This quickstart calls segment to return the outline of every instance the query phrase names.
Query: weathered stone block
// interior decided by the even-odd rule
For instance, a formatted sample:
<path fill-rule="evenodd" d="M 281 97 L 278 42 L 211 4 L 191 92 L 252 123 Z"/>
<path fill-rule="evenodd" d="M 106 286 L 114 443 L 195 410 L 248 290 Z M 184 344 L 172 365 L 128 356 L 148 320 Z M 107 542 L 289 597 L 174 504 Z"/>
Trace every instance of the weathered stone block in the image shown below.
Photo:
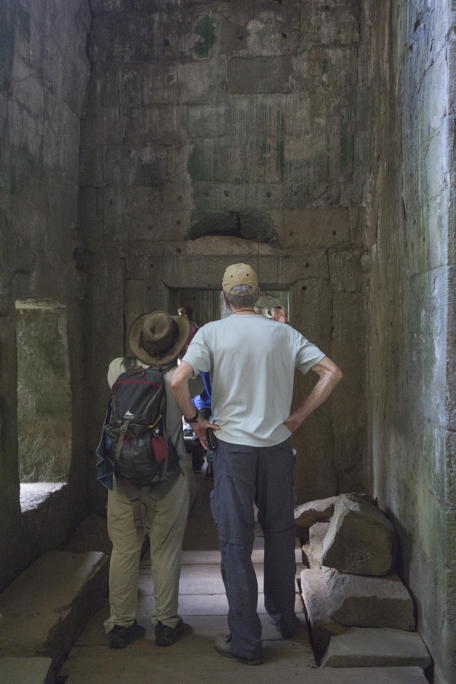
<path fill-rule="evenodd" d="M 306 11 L 302 13 L 301 21 L 302 27 L 302 38 L 305 45 L 310 43 L 323 44 L 351 44 L 359 41 L 359 7 L 355 1 L 343 2 L 337 0 L 330 3 L 313 3 L 306 5 Z"/>
<path fill-rule="evenodd" d="M 121 19 L 114 14 L 111 18 L 102 15 L 94 20 L 90 43 L 91 47 L 91 63 L 109 63 L 112 61 L 125 62 L 146 62 L 155 57 L 156 25 L 154 16 L 123 15 Z"/>
<path fill-rule="evenodd" d="M 52 666 L 52 659 L 43 657 L 0 657 L 0 681 L 4 684 L 51 684 L 54 680 L 54 674 Z"/>
<path fill-rule="evenodd" d="M 311 631 L 311 641 L 318 663 L 326 650 L 332 635 L 343 634 L 348 628 L 331 617 L 328 592 L 328 584 L 327 571 L 316 568 L 302 570 L 300 575 L 302 596 Z"/>
<path fill-rule="evenodd" d="M 228 123 L 228 108 L 224 105 L 214 105 L 196 105 L 188 108 L 188 134 L 194 138 L 203 137 L 216 137 L 224 135 L 227 131 Z"/>
<path fill-rule="evenodd" d="M 331 606 L 331 617 L 341 623 L 348 626 L 371 627 L 391 627 L 407 630 L 414 629 L 415 624 L 413 603 L 410 594 L 405 586 L 395 574 L 383 577 L 371 577 L 342 573 L 329 569 L 324 571 L 327 582 L 327 588 Z"/>
<path fill-rule="evenodd" d="M 309 531 L 309 540 L 310 550 L 312 557 L 321 568 L 322 559 L 324 539 L 329 527 L 329 523 L 321 522 L 312 525 Z"/>
<path fill-rule="evenodd" d="M 87 619 L 103 602 L 107 581 L 107 557 L 102 553 L 95 552 L 76 554 L 60 551 L 52 551 L 45 554 L 14 580 L 0 596 L 0 612 L 2 616 L 2 634 L 0 638 L 0 656 L 21 656 L 48 655 L 57 661 L 67 652 Z"/>
<path fill-rule="evenodd" d="M 271 213 L 278 234 L 281 242 L 286 248 L 293 248 L 306 246 L 325 247 L 348 242 L 350 238 L 350 228 L 348 211 L 344 208 L 307 208 L 303 209 L 273 209 Z"/>
<path fill-rule="evenodd" d="M 91 9 L 94 14 L 106 12 L 119 11 L 126 9 L 130 9 L 131 5 L 131 0 L 91 0 Z"/>
<path fill-rule="evenodd" d="M 322 564 L 326 566 L 336 568 L 342 572 L 372 575 L 385 575 L 390 572 L 393 566 L 394 556 L 395 533 L 392 524 L 383 513 L 366 499 L 356 495 L 342 495 L 336 503 L 333 516 L 324 542 Z"/>
<path fill-rule="evenodd" d="M 285 7 L 276 6 L 273 12 L 269 10 L 263 11 L 254 9 L 252 18 L 245 24 L 247 49 L 248 55 L 266 56 L 290 54 L 296 50 L 299 39 L 299 14 L 296 7 L 289 6 Z"/>
<path fill-rule="evenodd" d="M 310 527 L 318 522 L 328 522 L 333 514 L 334 512 L 334 507 L 339 497 L 335 496 L 329 498 L 312 501 L 299 505 L 294 512 L 295 524 L 299 527 Z"/>
<path fill-rule="evenodd" d="M 363 267 L 361 261 L 362 255 L 361 251 L 357 252 L 352 249 L 329 249 L 329 261 L 331 285 L 336 290 L 347 292 L 355 292 L 360 291 L 367 282 L 367 280 L 363 272 Z"/>
<path fill-rule="evenodd" d="M 377 578 L 344 574 L 328 568 L 303 570 L 301 574 L 301 590 L 307 613 L 312 629 L 312 637 L 318 657 L 321 657 L 326 648 L 332 634 L 344 633 L 348 626 L 366 627 L 385 627 L 410 631 L 415 628 L 414 611 L 412 599 L 408 591 L 397 576 Z"/>
<path fill-rule="evenodd" d="M 283 93 L 290 92 L 291 88 L 291 79 L 292 69 L 290 57 L 286 56 L 273 57 L 237 58 L 231 59 L 228 65 L 228 85 L 230 93 L 275 93 L 279 92 Z"/>
<path fill-rule="evenodd" d="M 416 666 L 425 669 L 431 664 L 430 656 L 421 638 L 418 633 L 394 629 L 351 628 L 343 634 L 332 636 L 327 650 L 321 662 L 321 667 L 379 667 L 402 666 Z"/>
<path fill-rule="evenodd" d="M 154 63 L 148 64 L 144 67 L 141 74 L 142 90 L 142 98 L 145 105 L 182 103 L 195 104 L 207 101 L 209 96 L 210 82 L 208 71 L 208 63 L 202 61 L 185 63 L 163 62 L 159 64 Z"/>

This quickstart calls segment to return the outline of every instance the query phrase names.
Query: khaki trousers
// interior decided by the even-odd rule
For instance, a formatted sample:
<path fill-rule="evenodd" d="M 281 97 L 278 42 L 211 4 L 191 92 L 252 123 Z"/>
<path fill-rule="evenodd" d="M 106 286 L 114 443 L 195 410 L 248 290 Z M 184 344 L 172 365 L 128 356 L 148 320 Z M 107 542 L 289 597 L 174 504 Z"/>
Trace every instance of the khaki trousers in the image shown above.
<path fill-rule="evenodd" d="M 133 624 L 137 616 L 139 566 L 141 550 L 145 533 L 149 534 L 150 546 L 151 572 L 154 587 L 155 609 L 151 618 L 173 628 L 178 623 L 178 597 L 182 542 L 188 516 L 189 500 L 188 477 L 183 473 L 166 495 L 158 499 L 151 495 L 152 488 L 142 487 L 140 499 L 143 510 L 144 530 L 135 527 L 131 502 L 118 484 L 114 481 L 114 488 L 108 492 L 108 511 L 107 515 L 108 531 L 113 547 L 110 563 L 109 592 L 110 596 L 110 616 L 103 625 L 107 633 L 116 625 L 128 627 Z"/>

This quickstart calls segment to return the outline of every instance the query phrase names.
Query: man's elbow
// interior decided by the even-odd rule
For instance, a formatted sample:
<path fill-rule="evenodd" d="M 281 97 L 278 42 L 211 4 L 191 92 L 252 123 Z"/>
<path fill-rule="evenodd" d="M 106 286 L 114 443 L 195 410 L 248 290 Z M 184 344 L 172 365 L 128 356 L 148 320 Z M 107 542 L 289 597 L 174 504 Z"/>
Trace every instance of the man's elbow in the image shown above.
<path fill-rule="evenodd" d="M 170 375 L 172 376 L 169 379 L 169 384 L 171 388 L 172 391 L 174 392 L 179 389 L 179 388 L 182 384 L 182 380 L 178 375 L 176 372 Z"/>
<path fill-rule="evenodd" d="M 337 385 L 343 378 L 343 373 L 340 368 L 337 365 L 334 370 L 333 368 L 332 375 L 334 385 Z"/>

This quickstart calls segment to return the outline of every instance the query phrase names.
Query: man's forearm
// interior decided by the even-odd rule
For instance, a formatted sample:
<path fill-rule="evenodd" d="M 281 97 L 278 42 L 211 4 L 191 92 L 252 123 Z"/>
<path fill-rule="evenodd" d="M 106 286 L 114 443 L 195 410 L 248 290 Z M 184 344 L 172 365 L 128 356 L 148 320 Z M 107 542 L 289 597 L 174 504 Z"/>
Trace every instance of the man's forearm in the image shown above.
<path fill-rule="evenodd" d="M 311 392 L 293 413 L 297 415 L 302 422 L 321 405 L 325 402 L 332 392 L 339 380 L 331 374 L 327 374 L 320 378 Z"/>
<path fill-rule="evenodd" d="M 196 409 L 192 401 L 187 381 L 185 380 L 179 382 L 173 383 L 171 385 L 174 396 L 179 407 L 184 417 L 190 418 L 195 415 Z"/>
<path fill-rule="evenodd" d="M 311 392 L 284 423 L 292 433 L 299 428 L 309 415 L 325 402 L 343 376 L 339 368 L 329 359 L 326 357 L 312 369 L 319 375 L 319 380 Z"/>

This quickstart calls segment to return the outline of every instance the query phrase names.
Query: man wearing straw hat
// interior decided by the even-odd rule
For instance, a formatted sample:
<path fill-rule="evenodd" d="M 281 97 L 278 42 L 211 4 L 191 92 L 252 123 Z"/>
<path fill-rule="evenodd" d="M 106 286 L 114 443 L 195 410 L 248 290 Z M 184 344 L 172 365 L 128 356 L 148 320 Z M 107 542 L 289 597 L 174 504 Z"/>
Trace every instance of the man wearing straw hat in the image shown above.
<path fill-rule="evenodd" d="M 289 325 L 283 325 L 256 313 L 254 307 L 259 294 L 257 276 L 253 268 L 245 264 L 233 264 L 225 270 L 222 283 L 224 299 L 232 314 L 228 318 L 205 325 L 197 332 L 171 382 L 176 399 L 187 421 L 191 422 L 204 447 L 207 443 L 206 429 L 214 429 L 217 445 L 214 460 L 214 485 L 212 509 L 217 526 L 222 557 L 222 573 L 229 605 L 228 621 L 230 633 L 217 638 L 213 644 L 220 654 L 254 666 L 262 663 L 261 625 L 257 612 L 258 586 L 251 558 L 254 535 L 254 502 L 258 507 L 258 519 L 264 531 L 264 593 L 266 610 L 282 637 L 291 637 L 297 626 L 294 604 L 295 557 L 294 552 L 295 535 L 293 489 L 294 456 L 288 439 L 313 411 L 326 400 L 342 377 L 341 371 L 326 355 Z M 213 425 L 196 413 L 189 394 L 188 382 L 196 373 L 211 372 Z M 304 373 L 312 369 L 318 376 L 318 382 L 303 403 L 290 415 L 295 367 Z"/>
<path fill-rule="evenodd" d="M 155 612 L 155 641 L 158 646 L 170 646 L 175 642 L 184 625 L 178 614 L 178 595 L 181 548 L 188 514 L 189 498 L 187 474 L 188 466 L 182 431 L 182 416 L 170 389 L 169 381 L 176 366 L 177 358 L 186 344 L 190 331 L 189 321 L 183 316 L 170 316 L 167 312 L 157 311 L 141 316 L 133 322 L 129 334 L 129 346 L 134 356 L 114 359 L 108 368 L 108 382 L 111 387 L 121 373 L 130 368 L 159 367 L 164 373 L 166 401 L 165 430 L 180 459 L 165 480 L 152 486 L 137 487 L 134 504 L 129 484 L 114 475 L 100 445 L 97 454 L 98 479 L 108 488 L 108 530 L 113 546 L 110 564 L 110 616 L 104 624 L 111 649 L 125 648 L 131 641 L 143 637 L 146 630 L 136 623 L 138 580 L 140 556 L 145 533 L 149 535 L 152 579 L 154 584 Z M 142 526 L 138 527 L 135 521 L 138 498 L 141 508 Z M 194 392 L 200 391 L 200 382 Z"/>

